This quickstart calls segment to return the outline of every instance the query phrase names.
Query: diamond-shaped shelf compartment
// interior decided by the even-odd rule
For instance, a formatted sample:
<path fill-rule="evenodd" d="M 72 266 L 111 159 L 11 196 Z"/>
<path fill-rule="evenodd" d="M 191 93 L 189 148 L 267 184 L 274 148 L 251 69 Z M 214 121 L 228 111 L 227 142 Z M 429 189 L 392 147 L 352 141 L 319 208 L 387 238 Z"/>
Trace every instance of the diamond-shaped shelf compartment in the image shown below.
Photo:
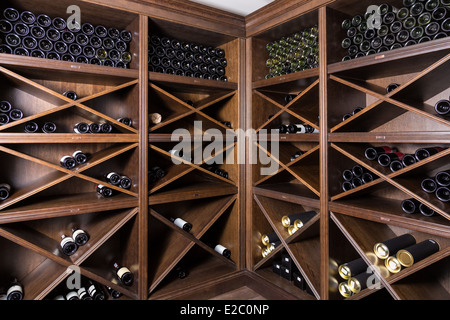
<path fill-rule="evenodd" d="M 237 230 L 238 217 L 237 212 L 236 195 L 227 195 L 225 196 L 218 196 L 205 199 L 194 199 L 161 204 L 151 206 L 149 210 L 150 216 L 149 229 L 151 230 L 149 242 L 149 254 L 151 259 L 157 259 L 158 263 L 153 264 L 149 271 L 150 289 L 150 293 L 154 291 L 166 277 L 170 277 L 170 275 L 180 261 L 197 245 L 223 261 L 227 265 L 234 265 L 232 256 L 230 260 L 220 255 L 211 248 L 208 244 L 203 242 L 205 234 L 213 227 L 216 240 L 220 238 L 221 244 L 232 250 L 238 247 L 238 241 L 239 237 L 231 232 L 225 232 L 223 225 L 224 220 L 229 220 L 227 224 L 230 230 Z M 191 224 L 191 230 L 185 230 L 175 223 L 171 218 L 175 219 L 179 218 Z M 221 238 L 220 233 L 228 235 L 232 235 L 231 238 Z M 220 226 L 220 230 L 215 229 L 215 225 Z M 202 216 L 197 214 L 202 211 Z"/>
<path fill-rule="evenodd" d="M 75 74 L 68 78 L 65 72 L 53 70 L 46 70 L 46 72 L 40 72 L 33 69 L 28 70 L 17 67 L 10 70 L 0 66 L 0 72 L 8 85 L 4 87 L 1 100 L 8 101 L 23 112 L 23 117 L 19 120 L 10 122 L 0 127 L 0 132 L 5 133 L 5 139 L 22 137 L 13 133 L 23 133 L 25 124 L 29 122 L 37 122 L 40 134 L 35 133 L 32 137 L 41 139 L 45 137 L 50 140 L 56 137 L 42 134 L 41 127 L 45 121 L 50 121 L 55 123 L 57 127 L 56 133 L 74 134 L 74 126 L 79 122 L 96 123 L 109 123 L 113 128 L 110 138 L 115 134 L 128 134 L 129 136 L 121 138 L 131 139 L 137 133 L 139 118 L 139 112 L 136 107 L 138 99 L 138 80 L 130 78 L 114 77 L 103 77 L 93 74 Z M 71 90 L 76 93 L 77 99 L 73 100 L 62 94 Z M 131 119 L 132 126 L 126 125 L 118 120 L 126 117 Z M 57 136 L 57 139 L 67 139 L 67 136 Z"/>
<path fill-rule="evenodd" d="M 298 183 L 300 188 L 304 187 L 306 192 L 300 194 L 311 194 L 315 197 L 319 197 L 320 193 L 319 169 L 319 146 L 311 143 L 297 143 L 281 142 L 277 151 L 279 154 L 277 158 L 272 152 L 272 146 L 269 142 L 266 146 L 261 141 L 258 145 L 259 150 L 266 158 L 267 165 L 263 165 L 255 166 L 254 170 L 260 170 L 255 173 L 259 180 L 255 182 L 255 186 L 263 188 L 271 185 L 283 183 L 290 185 Z M 299 155 L 298 151 L 305 152 Z"/>
<path fill-rule="evenodd" d="M 269 130 L 276 129 L 281 125 L 298 124 L 305 124 L 319 130 L 319 81 L 316 76 L 311 76 L 309 73 L 307 78 L 302 78 L 302 72 L 300 72 L 296 79 L 292 81 L 280 84 L 257 87 L 254 86 L 252 99 L 253 109 L 252 119 L 254 129 L 258 132 L 263 129 Z M 259 111 L 264 109 L 264 113 Z"/>
<path fill-rule="evenodd" d="M 339 162 L 341 167 L 332 169 L 331 181 L 336 181 L 334 182 L 331 201 L 344 198 L 348 195 L 355 195 L 369 193 L 375 191 L 382 195 L 383 193 L 382 189 L 386 187 L 386 183 L 394 188 L 394 192 L 390 194 L 385 192 L 384 197 L 404 200 L 406 197 L 410 198 L 414 198 L 434 211 L 437 216 L 441 216 L 449 220 L 449 211 L 448 202 L 440 201 L 435 195 L 424 192 L 421 187 L 422 180 L 433 175 L 440 171 L 448 170 L 448 161 L 450 153 L 450 149 L 445 149 L 431 156 L 393 172 L 389 169 L 380 165 L 376 160 L 368 160 L 365 156 L 365 150 L 372 145 L 366 144 L 338 143 L 340 144 L 332 144 L 332 149 L 337 158 L 344 159 Z M 354 165 L 359 165 L 364 171 L 373 174 L 373 181 L 365 183 L 347 191 L 339 189 L 340 184 L 339 181 L 343 182 L 342 174 L 345 169 L 352 169 Z M 405 144 L 407 145 L 398 145 L 398 150 L 408 154 L 414 153 L 421 146 Z M 395 196 L 396 190 L 399 190 L 399 194 Z"/>
<path fill-rule="evenodd" d="M 98 235 L 99 241 L 96 245 L 94 250 L 80 265 L 81 273 L 86 276 L 112 288 L 119 291 L 132 299 L 136 299 L 138 294 L 139 274 L 139 261 L 136 246 L 138 239 L 138 208 L 116 212 L 117 218 L 112 217 L 109 219 L 116 219 L 115 223 L 111 223 L 109 228 L 101 225 L 102 233 Z M 130 286 L 123 284 L 117 277 L 114 267 L 115 262 L 128 268 L 134 277 L 133 282 Z"/>
<path fill-rule="evenodd" d="M 330 75 L 330 94 L 335 97 L 330 105 L 330 112 L 329 123 L 331 133 L 358 132 L 391 132 L 404 131 L 405 122 L 413 122 L 417 125 L 407 130 L 416 132 L 427 131 L 447 131 L 450 125 L 448 118 L 437 114 L 434 108 L 435 103 L 442 99 L 447 99 L 450 92 L 448 86 L 450 79 L 447 71 L 450 63 L 450 54 L 443 56 L 438 56 L 437 60 L 427 60 L 428 66 L 417 62 L 411 67 L 402 69 L 401 64 L 393 67 L 389 74 L 381 74 L 369 67 L 361 67 L 360 69 L 340 71 Z M 387 88 L 392 84 L 399 85 L 389 92 Z M 419 56 L 414 59 L 418 60 L 423 56 Z"/>
<path fill-rule="evenodd" d="M 6 146 L 0 146 L 0 152 L 5 155 L 2 159 L 11 160 L 15 167 L 9 166 L 10 170 L 2 172 L 2 178 L 11 184 L 12 190 L 10 197 L 0 203 L 1 212 L 6 209 L 10 214 L 14 215 L 17 208 L 24 201 L 24 206 L 29 208 L 31 213 L 33 208 L 37 209 L 37 202 L 42 202 L 54 209 L 61 206 L 62 200 L 79 199 L 78 195 L 89 193 L 96 194 L 96 185 L 101 184 L 111 188 L 119 197 L 118 201 L 125 199 L 119 195 L 126 195 L 135 199 L 137 198 L 136 180 L 130 190 L 117 187 L 105 182 L 103 171 L 107 169 L 110 164 L 108 160 L 119 157 L 113 161 L 115 168 L 123 169 L 125 173 L 130 174 L 131 178 L 136 178 L 136 173 L 124 168 L 129 161 L 136 161 L 136 153 L 137 143 L 129 144 L 84 144 L 81 151 L 87 155 L 87 161 L 70 170 L 61 166 L 59 162 L 63 156 L 70 155 L 81 148 L 78 144 L 54 144 L 50 153 L 40 144 L 15 144 Z M 86 195 L 89 202 L 103 203 L 105 201 L 114 202 L 114 196 L 108 199 L 98 196 L 94 197 Z M 132 154 L 128 159 L 120 156 L 128 151 Z M 70 178 L 76 178 L 79 183 L 75 184 L 71 183 Z M 99 170 L 106 161 L 105 169 Z M 39 193 L 39 198 L 30 198 Z M 28 170 L 23 170 L 24 166 Z"/>
<path fill-rule="evenodd" d="M 68 268 L 72 266 L 83 267 L 79 266 L 87 259 L 125 224 L 136 215 L 137 209 L 128 209 L 100 213 L 74 214 L 56 218 L 2 224 L 0 228 L 0 240 L 6 244 L 2 248 L 10 248 L 10 243 L 14 243 L 14 254 L 20 255 L 22 251 L 27 251 L 27 259 L 37 262 L 33 267 L 24 274 L 22 269 L 16 276 L 24 286 L 26 300 L 37 299 L 43 299 L 46 293 L 57 285 L 67 273 Z M 60 244 L 63 235 L 70 236 L 74 227 L 80 227 L 87 232 L 89 236 L 88 242 L 82 246 L 79 246 L 74 254 L 68 256 L 63 253 Z"/>
<path fill-rule="evenodd" d="M 173 132 L 177 129 L 182 128 L 192 134 L 194 133 L 195 121 L 201 121 L 200 126 L 201 133 L 209 129 L 218 129 L 223 133 L 234 127 L 239 128 L 237 112 L 235 112 L 238 104 L 238 98 L 235 90 L 230 90 L 211 88 L 199 88 L 194 86 L 175 84 L 170 84 L 150 83 L 149 88 L 149 100 L 151 101 L 152 107 L 149 112 L 150 124 L 150 134 L 156 134 L 160 133 L 169 134 Z M 158 115 L 157 120 L 152 119 L 155 113 Z M 226 126 L 229 121 L 230 127 Z"/>
<path fill-rule="evenodd" d="M 449 299 L 449 294 L 442 282 L 436 275 L 448 267 L 450 253 L 447 238 L 443 236 L 429 234 L 420 230 L 420 226 L 410 229 L 384 223 L 380 223 L 347 215 L 332 213 L 331 215 L 333 234 L 332 238 L 342 245 L 342 249 L 333 249 L 331 253 L 334 266 L 334 284 L 349 281 L 340 278 L 336 273 L 336 267 L 360 257 L 371 268 L 369 274 L 373 276 L 372 280 L 377 279 L 379 286 L 373 286 L 371 281 L 363 283 L 362 290 L 351 295 L 346 299 L 359 299 L 369 295 L 376 294 L 380 288 L 385 288 L 394 300 L 429 299 Z M 393 264 L 386 264 L 387 259 L 378 257 L 375 253 L 374 248 L 376 244 L 401 236 L 407 234 L 414 238 L 410 245 L 431 239 L 438 243 L 438 249 L 431 251 L 421 259 L 417 260 L 409 267 L 392 268 Z M 358 255 L 354 254 L 352 250 L 343 250 L 344 247 L 350 248 L 349 242 Z M 395 257 L 397 251 L 389 254 L 390 257 Z M 421 281 L 415 281 L 420 274 Z M 433 270 L 440 272 L 431 272 Z"/>
<path fill-rule="evenodd" d="M 229 185 L 237 188 L 237 170 L 233 164 L 227 164 L 228 157 L 236 156 L 235 143 L 231 143 L 224 147 L 223 146 L 217 150 L 211 150 L 205 158 L 203 158 L 204 154 L 204 143 L 194 144 L 190 147 L 191 159 L 186 159 L 187 155 L 179 156 L 179 154 L 172 154 L 171 151 L 178 145 L 175 143 L 160 143 L 158 144 L 151 144 L 149 152 L 151 159 L 150 172 L 156 167 L 160 168 L 165 172 L 163 177 L 149 180 L 150 194 L 152 194 L 167 186 L 171 187 L 174 183 L 180 185 L 178 179 L 184 179 L 186 175 L 193 173 L 190 177 L 194 180 L 187 184 L 192 185 L 202 181 L 210 181 L 218 183 L 222 185 Z M 223 168 L 228 174 L 228 178 L 216 173 L 209 168 L 209 163 L 220 159 L 216 168 Z M 200 163 L 194 163 L 199 154 Z M 195 179 L 194 175 L 199 176 L 201 180 Z"/>
<path fill-rule="evenodd" d="M 292 259 L 301 274 L 316 297 L 319 297 L 320 279 L 319 273 L 320 267 L 320 255 L 318 249 L 320 240 L 319 235 L 319 209 L 296 202 L 292 202 L 281 200 L 274 198 L 255 195 L 254 199 L 258 206 L 260 211 L 268 221 L 272 229 L 276 234 L 280 243 L 275 245 L 275 249 L 267 252 L 265 257 L 256 264 L 256 268 L 266 264 L 267 261 L 281 249 L 277 247 L 283 247 Z M 293 220 L 295 214 L 295 221 L 285 222 L 284 218 L 291 216 Z M 264 245 L 261 236 L 256 246 L 262 246 Z M 265 248 L 262 247 L 261 254 Z M 273 231 L 266 231 L 270 233 Z"/>

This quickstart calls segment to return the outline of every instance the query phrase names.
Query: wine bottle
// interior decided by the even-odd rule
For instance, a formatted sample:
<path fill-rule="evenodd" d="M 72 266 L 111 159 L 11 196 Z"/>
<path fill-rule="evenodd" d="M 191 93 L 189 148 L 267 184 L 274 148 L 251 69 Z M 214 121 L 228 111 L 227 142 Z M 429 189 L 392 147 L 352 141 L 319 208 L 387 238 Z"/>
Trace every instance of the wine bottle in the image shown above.
<path fill-rule="evenodd" d="M 178 264 L 179 265 L 176 265 L 173 271 L 179 279 L 184 279 L 188 274 L 185 268 L 182 266 Z"/>
<path fill-rule="evenodd" d="M 68 236 L 67 236 L 63 234 L 61 237 L 62 239 L 60 243 L 60 244 L 62 251 L 65 255 L 70 256 L 74 254 L 78 249 L 78 246 L 72 237 Z"/>
<path fill-rule="evenodd" d="M 450 201 L 450 189 L 449 187 L 445 187 L 441 186 L 442 187 L 438 187 L 435 193 L 436 196 L 439 200 L 443 202 L 447 202 Z"/>
<path fill-rule="evenodd" d="M 370 147 L 365 150 L 365 157 L 369 160 L 374 160 L 378 158 L 381 154 L 390 153 L 396 152 L 397 150 L 396 148 L 392 148 L 387 146 L 384 146 L 380 147 Z"/>
<path fill-rule="evenodd" d="M 435 105 L 435 111 L 440 115 L 449 115 L 450 113 L 450 101 L 448 100 L 439 100 Z"/>
<path fill-rule="evenodd" d="M 56 124 L 52 122 L 45 122 L 43 126 L 42 127 L 42 131 L 45 133 L 52 133 L 56 132 L 56 128 L 57 128 Z"/>
<path fill-rule="evenodd" d="M 24 294 L 24 290 L 23 285 L 19 282 L 17 278 L 14 278 L 10 284 L 8 289 L 6 293 L 6 299 L 9 300 L 23 300 Z"/>
<path fill-rule="evenodd" d="M 76 160 L 71 156 L 66 156 L 68 155 L 61 157 L 60 162 L 61 166 L 65 168 L 70 170 L 71 169 L 75 168 L 77 164 Z"/>
<path fill-rule="evenodd" d="M 105 175 L 105 177 L 107 182 L 113 185 L 119 185 L 121 180 L 121 175 L 115 172 L 111 172 Z"/>
<path fill-rule="evenodd" d="M 422 202 L 419 206 L 419 211 L 420 211 L 422 215 L 427 216 L 433 216 L 435 213 L 436 212 L 424 204 Z"/>
<path fill-rule="evenodd" d="M 391 171 L 394 172 L 395 172 L 404 168 L 403 162 L 399 160 L 395 160 L 391 162 L 389 166 Z"/>
<path fill-rule="evenodd" d="M 418 262 L 439 251 L 440 249 L 439 243 L 432 239 L 428 239 L 423 241 L 407 247 L 397 252 L 396 256 L 401 265 L 405 267 L 409 267 Z"/>
<path fill-rule="evenodd" d="M 124 189 L 128 189 L 130 188 L 132 184 L 132 180 L 128 177 L 124 175 L 123 174 L 120 178 L 120 181 L 119 186 Z"/>
<path fill-rule="evenodd" d="M 109 198 L 107 197 L 111 197 L 115 194 L 114 193 L 112 189 L 107 187 L 103 185 L 97 185 L 96 190 L 98 194 L 104 197 Z"/>
<path fill-rule="evenodd" d="M 190 232 L 192 228 L 192 224 L 180 218 L 173 218 L 171 217 L 168 219 L 178 227 L 184 230 L 185 231 Z"/>
<path fill-rule="evenodd" d="M 78 296 L 80 300 L 93 300 L 93 299 L 90 295 L 86 288 L 86 287 L 82 286 L 84 287 L 79 288 L 77 292 Z"/>
<path fill-rule="evenodd" d="M 389 84 L 386 88 L 386 92 L 389 93 L 399 87 L 400 85 L 396 83 L 393 83 Z"/>
<path fill-rule="evenodd" d="M 89 126 L 88 124 L 83 122 L 78 122 L 80 123 L 75 124 L 74 129 L 73 129 L 75 133 L 80 133 L 78 134 L 87 133 L 89 132 Z"/>
<path fill-rule="evenodd" d="M 87 160 L 87 155 L 83 152 L 80 150 L 78 150 L 74 152 L 72 156 L 75 160 L 78 165 L 85 163 Z"/>
<path fill-rule="evenodd" d="M 120 292 L 108 286 L 106 286 L 106 288 L 109 294 L 113 299 L 117 299 L 121 297 L 123 294 Z"/>
<path fill-rule="evenodd" d="M 118 121 L 130 127 L 132 126 L 132 121 L 133 123 L 132 119 L 131 119 L 127 117 L 122 117 L 124 118 L 120 118 L 116 121 Z"/>
<path fill-rule="evenodd" d="M 31 122 L 27 122 L 24 126 L 24 129 L 25 133 L 33 133 L 37 132 L 38 128 L 38 124 L 36 122 L 30 121 Z"/>
<path fill-rule="evenodd" d="M 161 114 L 157 113 L 151 113 L 150 115 L 149 113 L 149 118 L 152 124 L 158 124 L 162 121 L 162 117 Z"/>
<path fill-rule="evenodd" d="M 216 244 L 218 245 L 215 245 L 214 250 L 225 257 L 229 259 L 230 259 L 231 255 L 231 251 L 227 248 L 220 244 Z"/>
<path fill-rule="evenodd" d="M 358 258 L 349 262 L 339 265 L 338 270 L 339 275 L 345 280 L 347 280 L 351 277 L 364 272 L 367 270 L 367 265 L 362 258 Z"/>
<path fill-rule="evenodd" d="M 113 266 L 118 279 L 125 285 L 127 286 L 131 286 L 132 285 L 134 280 L 134 276 L 128 268 L 120 265 L 116 262 L 114 262 Z"/>
<path fill-rule="evenodd" d="M 436 182 L 433 178 L 426 178 L 422 180 L 421 185 L 422 190 L 428 193 L 434 193 L 436 190 L 438 186 Z"/>
<path fill-rule="evenodd" d="M 10 122 L 10 119 L 8 115 L 3 113 L 0 113 L 0 125 L 4 125 Z"/>
<path fill-rule="evenodd" d="M 77 245 L 80 246 L 81 246 L 85 245 L 88 241 L 90 237 L 88 233 L 85 231 L 79 228 L 72 228 L 72 237 Z"/>
<path fill-rule="evenodd" d="M 396 160 L 400 160 L 400 162 L 403 158 L 404 154 L 400 152 L 393 152 L 391 153 L 386 153 L 379 155 L 378 159 L 378 163 L 382 166 L 385 167 L 390 165 L 392 161 Z"/>
<path fill-rule="evenodd" d="M 351 181 L 344 181 L 341 186 L 343 191 L 345 192 L 350 190 L 353 189 L 353 185 Z"/>
<path fill-rule="evenodd" d="M 64 96 L 72 100 L 76 100 L 78 99 L 78 95 L 73 91 L 66 91 L 63 93 L 63 97 Z"/>
<path fill-rule="evenodd" d="M 97 123 L 90 123 L 89 126 L 89 132 L 91 133 L 95 133 L 93 134 L 99 133 L 101 132 L 101 128 L 99 124 Z"/>
<path fill-rule="evenodd" d="M 89 295 L 94 299 L 92 300 L 105 300 L 106 298 L 106 297 L 102 289 L 96 284 L 91 280 L 89 280 L 88 283 L 88 291 Z"/>
<path fill-rule="evenodd" d="M 11 111 L 12 107 L 10 102 L 8 101 L 0 101 L 0 112 L 3 113 L 9 113 Z"/>
<path fill-rule="evenodd" d="M 17 109 L 13 109 L 9 112 L 9 116 L 10 120 L 15 121 L 17 121 L 23 118 L 23 112 L 21 110 Z"/>
<path fill-rule="evenodd" d="M 65 296 L 65 300 L 69 300 L 73 301 L 76 300 L 80 300 L 77 290 L 72 290 L 68 292 Z"/>
<path fill-rule="evenodd" d="M 0 201 L 3 201 L 9 198 L 11 190 L 11 186 L 8 184 L 4 183 L 0 183 Z"/>
<path fill-rule="evenodd" d="M 160 179 L 164 177 L 165 175 L 165 171 L 159 167 L 155 166 L 156 167 L 152 167 L 149 171 L 149 181 L 151 182 L 155 182 Z"/>
<path fill-rule="evenodd" d="M 361 177 L 362 182 L 363 184 L 368 183 L 374 180 L 374 178 L 375 178 L 373 174 L 369 172 L 364 172 L 362 176 Z"/>
<path fill-rule="evenodd" d="M 402 209 L 405 213 L 410 214 L 419 213 L 420 211 L 419 209 L 420 203 L 419 201 L 413 198 L 409 198 L 411 199 L 406 199 L 402 201 L 401 206 Z"/>
<path fill-rule="evenodd" d="M 373 276 L 373 274 L 369 272 L 363 272 L 359 274 L 351 277 L 350 277 L 348 281 L 348 285 L 350 289 L 354 294 L 359 293 L 359 292 L 367 287 L 367 285 L 369 277 Z"/>
<path fill-rule="evenodd" d="M 444 150 L 443 148 L 439 147 L 432 147 L 428 148 L 420 148 L 416 150 L 415 155 L 415 156 L 418 161 L 425 159 Z"/>
<path fill-rule="evenodd" d="M 439 186 L 443 186 L 446 187 L 450 186 L 450 170 L 445 170 L 447 171 L 441 171 L 435 174 L 435 180 Z"/>
<path fill-rule="evenodd" d="M 415 156 L 415 154 L 405 154 L 402 160 L 402 163 L 405 167 L 413 164 L 417 162 L 417 160 Z"/>
<path fill-rule="evenodd" d="M 107 123 L 101 123 L 100 126 L 100 132 L 105 133 L 111 133 L 113 130 L 113 126 L 111 124 Z"/>
<path fill-rule="evenodd" d="M 410 246 L 416 243 L 416 239 L 409 233 L 381 242 L 375 244 L 373 250 L 377 257 L 381 259 L 387 259 L 389 256 L 394 255 L 400 250 Z"/>

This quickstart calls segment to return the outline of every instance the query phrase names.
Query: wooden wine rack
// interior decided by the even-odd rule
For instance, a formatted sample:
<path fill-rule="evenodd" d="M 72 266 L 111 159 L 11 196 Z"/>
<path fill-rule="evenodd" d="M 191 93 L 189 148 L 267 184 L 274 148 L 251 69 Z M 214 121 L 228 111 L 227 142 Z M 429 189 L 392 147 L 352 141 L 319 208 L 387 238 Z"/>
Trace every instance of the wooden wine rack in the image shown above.
<path fill-rule="evenodd" d="M 277 128 L 282 123 L 306 123 L 320 130 L 317 136 L 305 134 L 279 134 L 279 158 L 272 154 L 267 142 L 260 148 L 279 164 L 279 169 L 271 176 L 260 176 L 261 164 L 247 170 L 251 171 L 252 191 L 247 194 L 254 199 L 247 204 L 247 210 L 252 212 L 250 233 L 246 240 L 252 244 L 247 267 L 263 278 L 300 299 L 352 299 L 376 298 L 405 300 L 412 299 L 449 299 L 448 279 L 444 270 L 448 268 L 449 220 L 448 204 L 421 190 L 420 183 L 425 178 L 448 168 L 448 149 L 395 172 L 365 158 L 366 147 L 387 145 L 396 147 L 403 153 L 413 153 L 420 147 L 449 146 L 449 119 L 435 114 L 434 105 L 438 100 L 448 98 L 448 77 L 446 73 L 450 50 L 447 38 L 341 62 L 346 53 L 337 40 L 346 36 L 340 26 L 343 19 L 364 13 L 369 4 L 382 4 L 375 1 L 336 1 L 329 3 L 318 2 L 290 5 L 282 1 L 247 18 L 247 37 L 252 74 L 247 83 L 247 104 L 253 107 L 246 112 L 252 117 L 247 124 L 256 130 Z M 269 58 L 264 45 L 315 24 L 319 26 L 319 43 L 320 59 L 319 68 L 266 79 L 264 62 Z M 427 239 L 435 239 L 440 245 L 440 251 L 398 273 L 389 273 L 382 262 L 374 260 L 373 248 L 374 244 L 406 233 L 412 233 L 418 242 Z M 346 298 L 338 292 L 338 284 L 345 281 L 336 273 L 338 265 L 362 257 L 369 267 L 376 266 L 380 268 L 375 274 L 381 281 L 377 289 L 365 289 Z M 282 254 L 288 254 L 305 280 L 310 290 L 301 290 L 272 271 L 272 261 L 279 261 Z M 341 187 L 343 170 L 359 165 L 376 177 L 372 181 L 344 192 Z M 291 236 L 280 222 L 283 215 L 314 210 L 318 214 Z M 401 210 L 401 201 L 413 197 L 435 211 L 434 216 L 408 215 Z M 282 243 L 266 256 L 261 256 L 261 235 L 275 232 Z M 287 94 L 298 95 L 292 102 L 285 104 L 282 99 Z M 344 121 L 342 117 L 358 107 L 364 108 Z M 386 87 L 391 83 L 400 83 L 399 87 L 387 94 Z M 298 150 L 305 152 L 292 162 L 291 156 Z M 391 5 L 401 7 L 402 2 L 390 1 Z"/>
<path fill-rule="evenodd" d="M 393 173 L 363 156 L 368 146 L 391 145 L 406 153 L 428 146 L 450 147 L 449 119 L 435 114 L 433 107 L 437 100 L 448 97 L 450 42 L 447 38 L 342 62 L 344 52 L 340 45 L 342 19 L 365 11 L 368 5 L 382 1 L 277 1 L 244 18 L 188 1 L 76 1 L 84 21 L 130 30 L 134 36 L 129 48 L 133 57 L 129 70 L 5 54 L 0 54 L 1 100 L 7 100 L 24 112 L 24 119 L 0 126 L 0 183 L 7 182 L 13 186 L 11 197 L 0 203 L 0 254 L 14 257 L 0 263 L 1 278 L 16 277 L 24 284 L 26 300 L 53 299 L 63 286 L 72 265 L 80 268 L 82 276 L 124 293 L 120 299 L 141 300 L 207 298 L 208 290 L 216 293 L 243 284 L 266 291 L 271 299 L 344 299 L 337 290 L 336 265 L 362 257 L 368 266 L 377 265 L 370 253 L 375 243 L 410 232 L 419 241 L 431 238 L 439 243 L 440 251 L 394 275 L 377 270 L 381 285 L 377 290 L 366 289 L 346 299 L 380 298 L 395 299 L 450 299 L 448 272 L 450 245 L 449 205 L 420 190 L 420 180 L 441 170 L 449 169 L 450 148 Z M 223 49 L 228 61 L 227 82 L 148 72 L 148 38 L 152 33 Z M 267 43 L 313 25 L 319 26 L 319 67 L 266 80 Z M 276 163 L 279 168 L 271 175 L 261 175 L 264 164 L 239 164 L 237 157 L 238 139 L 226 140 L 230 131 L 254 129 L 257 133 L 276 128 L 284 122 L 308 124 L 320 133 L 272 135 L 257 141 L 256 150 Z M 179 142 L 171 139 L 175 129 L 184 129 L 181 138 L 191 138 L 193 155 L 207 149 L 208 141 L 195 141 L 194 121 L 202 121 L 202 134 L 212 128 L 227 141 L 220 150 L 198 161 L 173 164 L 170 152 Z M 68 233 L 74 225 L 84 228 L 92 237 L 72 256 L 65 256 L 58 248 L 62 233 Z M 340 188 L 342 170 L 358 164 L 376 176 L 373 181 L 345 192 Z M 307 290 L 301 290 L 272 271 L 272 263 L 287 254 L 307 284 Z M 284 215 L 315 210 L 316 215 L 291 236 L 280 222 Z M 80 122 L 109 122 L 116 129 L 110 134 L 75 134 L 73 124 Z M 405 198 L 415 198 L 435 210 L 435 216 L 408 215 L 402 212 L 400 205 Z M 88 153 L 88 162 L 69 171 L 59 165 L 59 158 L 80 149 Z M 58 128 L 57 134 L 23 133 L 23 125 L 29 121 L 54 121 Z M 114 260 L 131 269 L 136 279 L 131 287 L 122 286 L 115 278 L 112 266 Z M 103 176 L 112 170 L 131 177 L 133 184 L 129 190 L 106 184 Z M 39 3 L 48 16 L 66 16 L 66 9 L 73 1 L 52 2 L 45 0 Z M 261 236 L 274 231 L 282 243 L 265 257 L 261 256 Z M 34 0 L 9 0 L 0 6 L 32 11 Z M 228 179 L 207 170 L 210 160 L 226 158 L 218 167 L 228 172 Z M 155 166 L 163 168 L 167 174 L 155 183 L 148 180 L 148 170 Z M 189 233 L 170 223 L 170 217 L 180 217 L 193 224 Z M 110 199 L 96 194 L 96 184 L 105 184 L 117 193 Z M 232 250 L 230 260 L 219 254 L 209 245 L 219 243 Z M 183 279 L 177 279 L 176 266 L 183 266 L 189 275 Z M 153 113 L 162 114 L 162 122 L 154 125 L 148 118 Z M 342 116 L 358 107 L 365 108 L 343 122 Z M 74 101 L 61 94 L 70 89 L 80 97 Z M 394 81 L 401 85 L 387 94 L 386 86 Z M 132 118 L 131 128 L 118 121 L 122 117 Z M 272 142 L 279 143 L 279 157 L 272 153 Z M 284 103 L 285 94 L 297 95 L 290 103 Z M 300 157 L 290 159 L 299 150 L 304 151 Z M 222 121 L 231 122 L 231 130 Z"/>

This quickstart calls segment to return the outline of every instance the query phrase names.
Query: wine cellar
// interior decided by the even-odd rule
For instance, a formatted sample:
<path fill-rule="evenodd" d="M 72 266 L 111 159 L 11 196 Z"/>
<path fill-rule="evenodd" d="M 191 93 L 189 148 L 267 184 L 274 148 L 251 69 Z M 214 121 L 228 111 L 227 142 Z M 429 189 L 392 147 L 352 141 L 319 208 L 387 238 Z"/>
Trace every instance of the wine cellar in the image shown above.
<path fill-rule="evenodd" d="M 450 300 L 450 72 L 450 2 L 446 0 L 294 0 L 276 0 L 245 17 L 187 0 L 60 0 L 5 0 L 0 7 L 0 164 L 0 300 L 206 300 L 246 285 L 269 300 Z M 66 285 L 79 275 L 81 289 L 70 289 Z M 79 9 L 81 23 L 69 17 Z"/>

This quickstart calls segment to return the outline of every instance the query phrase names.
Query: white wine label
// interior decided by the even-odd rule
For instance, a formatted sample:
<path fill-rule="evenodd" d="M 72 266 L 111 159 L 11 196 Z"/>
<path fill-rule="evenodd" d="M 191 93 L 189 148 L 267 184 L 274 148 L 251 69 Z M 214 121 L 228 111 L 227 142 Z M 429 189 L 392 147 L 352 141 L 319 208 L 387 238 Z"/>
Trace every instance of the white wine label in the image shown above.
<path fill-rule="evenodd" d="M 123 275 L 127 273 L 131 273 L 129 269 L 125 267 L 121 267 L 117 272 L 118 277 L 121 278 L 122 278 Z"/>
<path fill-rule="evenodd" d="M 223 253 L 226 249 L 227 248 L 219 244 L 215 246 L 214 250 L 219 253 L 222 254 L 223 254 Z"/>
<path fill-rule="evenodd" d="M 297 131 L 297 133 L 306 133 L 306 127 L 303 125 L 298 125 L 298 124 L 294 126 L 298 127 L 296 128 L 300 130 Z"/>
<path fill-rule="evenodd" d="M 108 174 L 107 177 L 109 180 L 112 176 L 117 175 L 119 175 L 117 173 L 113 172 L 112 172 Z"/>
<path fill-rule="evenodd" d="M 76 291 L 72 291 L 68 293 L 67 292 L 66 299 L 69 300 L 74 297 L 77 297 L 78 299 L 78 295 Z"/>
<path fill-rule="evenodd" d="M 74 241 L 72 237 L 66 237 L 62 239 L 60 243 L 62 248 L 63 246 L 64 248 L 64 245 L 70 242 L 74 242 Z"/>
<path fill-rule="evenodd" d="M 77 236 L 81 234 L 85 234 L 85 231 L 80 229 L 78 229 L 72 233 L 74 234 L 72 235 L 73 239 L 77 237 Z"/>
<path fill-rule="evenodd" d="M 1 185 L 0 183 L 0 188 L 4 188 L 9 192 L 11 188 L 9 184 L 3 183 Z"/>
<path fill-rule="evenodd" d="M 180 218 L 176 218 L 174 221 L 174 224 L 180 228 L 183 228 L 184 224 L 188 223 L 184 220 Z"/>
<path fill-rule="evenodd" d="M 18 292 L 23 293 L 22 287 L 19 285 L 14 285 L 10 287 L 7 291 L 7 296 L 13 292 Z"/>
<path fill-rule="evenodd" d="M 94 285 L 91 285 L 88 289 L 89 294 L 92 296 L 93 296 L 93 295 L 96 291 L 96 289 Z"/>

